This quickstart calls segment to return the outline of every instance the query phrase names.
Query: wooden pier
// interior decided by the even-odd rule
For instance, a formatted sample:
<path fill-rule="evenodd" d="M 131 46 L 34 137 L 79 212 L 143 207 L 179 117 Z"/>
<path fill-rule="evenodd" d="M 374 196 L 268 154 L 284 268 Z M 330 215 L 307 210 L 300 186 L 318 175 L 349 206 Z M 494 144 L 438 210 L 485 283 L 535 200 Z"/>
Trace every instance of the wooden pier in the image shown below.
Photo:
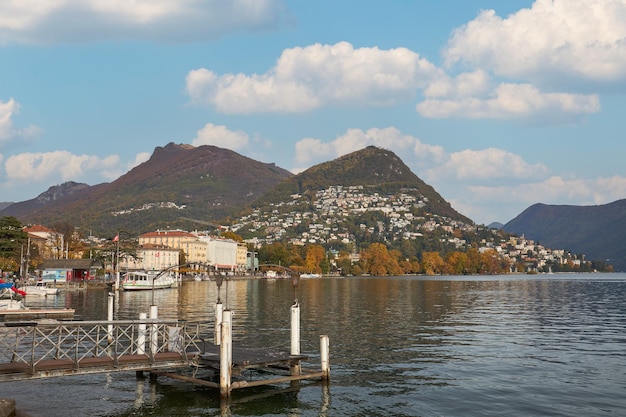
<path fill-rule="evenodd" d="M 218 301 L 215 310 L 216 319 L 211 333 L 210 323 L 191 323 L 183 321 L 158 319 L 157 306 L 151 306 L 150 317 L 142 313 L 139 320 L 76 321 L 52 320 L 0 323 L 0 382 L 88 374 L 126 371 L 149 372 L 155 377 L 160 375 L 218 389 L 222 398 L 229 398 L 232 390 L 250 387 L 310 379 L 328 380 L 330 372 L 328 336 L 320 336 L 320 353 L 321 361 L 319 370 L 303 372 L 301 362 L 307 360 L 309 356 L 300 354 L 300 308 L 296 300 L 291 307 L 291 346 L 289 352 L 270 349 L 233 347 L 232 334 L 232 314 Z M 212 372 L 213 380 L 199 377 L 198 373 L 205 370 Z M 252 379 L 248 373 L 258 371 L 263 377 Z M 245 371 L 247 378 L 232 378 L 241 376 Z M 215 376 L 219 376 L 219 382 L 215 382 Z"/>

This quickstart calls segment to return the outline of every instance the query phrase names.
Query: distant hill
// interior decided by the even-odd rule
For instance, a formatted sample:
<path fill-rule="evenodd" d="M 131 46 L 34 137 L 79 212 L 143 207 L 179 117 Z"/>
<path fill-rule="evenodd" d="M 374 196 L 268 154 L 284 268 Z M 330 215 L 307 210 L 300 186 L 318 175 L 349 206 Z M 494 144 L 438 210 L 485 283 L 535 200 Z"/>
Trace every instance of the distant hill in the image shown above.
<path fill-rule="evenodd" d="M 82 183 L 78 183 L 69 181 L 60 185 L 50 187 L 47 191 L 41 194 L 34 199 L 12 204 L 0 210 L 4 210 L 0 214 L 7 216 L 7 215 L 19 217 L 27 213 L 32 213 L 45 208 L 57 202 L 61 202 L 75 194 L 83 195 L 90 187 L 89 185 Z"/>
<path fill-rule="evenodd" d="M 310 194 L 334 186 L 363 186 L 368 193 L 393 194 L 405 189 L 424 197 L 425 211 L 473 225 L 473 221 L 454 210 L 449 203 L 430 186 L 417 177 L 403 161 L 391 151 L 373 146 L 369 146 L 363 149 L 340 157 L 334 160 L 316 165 L 297 175 L 281 183 L 253 204 L 259 208 L 265 204 L 281 201 L 288 201 L 291 194 Z"/>
<path fill-rule="evenodd" d="M 0 216 L 13 215 L 24 223 L 36 223 L 51 225 L 61 222 L 67 222 L 103 235 L 111 234 L 120 229 L 128 230 L 134 234 L 160 228 L 181 228 L 189 230 L 204 228 L 203 224 L 223 218 L 241 209 L 293 174 L 277 166 L 256 161 L 229 150 L 211 146 L 178 145 L 171 143 L 163 147 L 157 147 L 148 161 L 136 167 L 113 182 L 90 186 L 85 184 L 67 183 L 50 189 L 35 199 L 11 205 L 1 212 Z"/>
<path fill-rule="evenodd" d="M 3 210 L 9 206 L 13 204 L 14 203 L 8 202 L 0 202 L 0 211 Z"/>
<path fill-rule="evenodd" d="M 619 200 L 609 204 L 593 206 L 552 205 L 536 204 L 528 208 L 515 218 L 503 226 L 504 231 L 524 236 L 528 239 L 532 239 L 548 247 L 566 249 L 576 254 L 584 253 L 588 259 L 607 260 L 618 271 L 626 270 L 626 206 L 626 200 Z"/>

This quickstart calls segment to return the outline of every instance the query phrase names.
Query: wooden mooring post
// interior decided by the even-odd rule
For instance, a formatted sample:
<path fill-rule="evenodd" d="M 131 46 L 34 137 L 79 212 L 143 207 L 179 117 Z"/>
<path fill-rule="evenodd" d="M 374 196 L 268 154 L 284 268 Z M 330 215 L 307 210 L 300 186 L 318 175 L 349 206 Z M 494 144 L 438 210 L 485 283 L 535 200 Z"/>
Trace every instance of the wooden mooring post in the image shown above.
<path fill-rule="evenodd" d="M 221 330 L 220 331 L 221 338 L 220 342 L 220 396 L 223 398 L 229 397 L 231 390 L 232 366 L 232 334 L 231 319 L 232 315 L 230 310 L 224 310 L 222 316 L 222 321 L 220 325 Z"/>

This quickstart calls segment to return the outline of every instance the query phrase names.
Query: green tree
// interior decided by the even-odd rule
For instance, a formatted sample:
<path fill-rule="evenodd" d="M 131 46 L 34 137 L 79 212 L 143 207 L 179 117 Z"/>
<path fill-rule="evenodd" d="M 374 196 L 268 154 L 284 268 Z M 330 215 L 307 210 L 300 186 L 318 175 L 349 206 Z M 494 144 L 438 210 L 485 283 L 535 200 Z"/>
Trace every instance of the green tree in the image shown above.
<path fill-rule="evenodd" d="M 2 263 L 6 266 L 0 269 L 4 271 L 18 271 L 22 255 L 21 251 L 23 247 L 27 242 L 27 233 L 23 231 L 23 226 L 19 220 L 13 216 L 5 216 L 0 218 L 0 258 L 6 260 Z M 17 263 L 17 268 L 10 266 L 14 264 L 10 261 Z"/>

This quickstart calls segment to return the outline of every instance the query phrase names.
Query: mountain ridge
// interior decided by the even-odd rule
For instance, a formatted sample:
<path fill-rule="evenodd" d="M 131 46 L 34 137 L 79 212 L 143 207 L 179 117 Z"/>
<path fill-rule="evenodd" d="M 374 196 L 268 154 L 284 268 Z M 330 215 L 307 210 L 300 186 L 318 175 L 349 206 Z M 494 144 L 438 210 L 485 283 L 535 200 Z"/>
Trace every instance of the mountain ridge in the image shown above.
<path fill-rule="evenodd" d="M 626 233 L 626 198 L 603 205 L 584 206 L 564 205 L 549 205 L 540 203 L 532 205 L 502 227 L 505 232 L 523 235 L 527 238 L 535 240 L 547 246 L 566 248 L 574 253 L 584 253 L 588 258 L 604 260 L 608 258 L 608 263 L 612 264 L 616 270 L 626 271 L 626 244 L 622 241 Z"/>
<path fill-rule="evenodd" d="M 207 215 L 213 219 L 224 217 L 254 200 L 283 180 L 292 176 L 290 172 L 275 165 L 258 162 L 230 150 L 207 145 L 197 147 L 170 143 L 164 147 L 156 147 L 149 160 L 135 167 L 114 181 L 85 187 L 78 193 L 69 193 L 58 199 L 51 199 L 49 195 L 54 192 L 54 187 L 32 200 L 14 204 L 1 211 L 0 215 L 13 215 L 26 222 L 50 224 L 67 221 L 68 216 L 80 227 L 87 227 L 94 232 L 109 233 L 113 230 L 165 227 L 198 227 L 191 222 L 181 218 L 203 218 Z M 177 207 L 186 207 L 185 216 L 180 215 L 171 205 L 164 207 L 161 203 L 171 202 Z M 150 205 L 154 216 L 146 216 L 146 204 Z M 48 204 L 35 204 L 46 199 Z"/>

